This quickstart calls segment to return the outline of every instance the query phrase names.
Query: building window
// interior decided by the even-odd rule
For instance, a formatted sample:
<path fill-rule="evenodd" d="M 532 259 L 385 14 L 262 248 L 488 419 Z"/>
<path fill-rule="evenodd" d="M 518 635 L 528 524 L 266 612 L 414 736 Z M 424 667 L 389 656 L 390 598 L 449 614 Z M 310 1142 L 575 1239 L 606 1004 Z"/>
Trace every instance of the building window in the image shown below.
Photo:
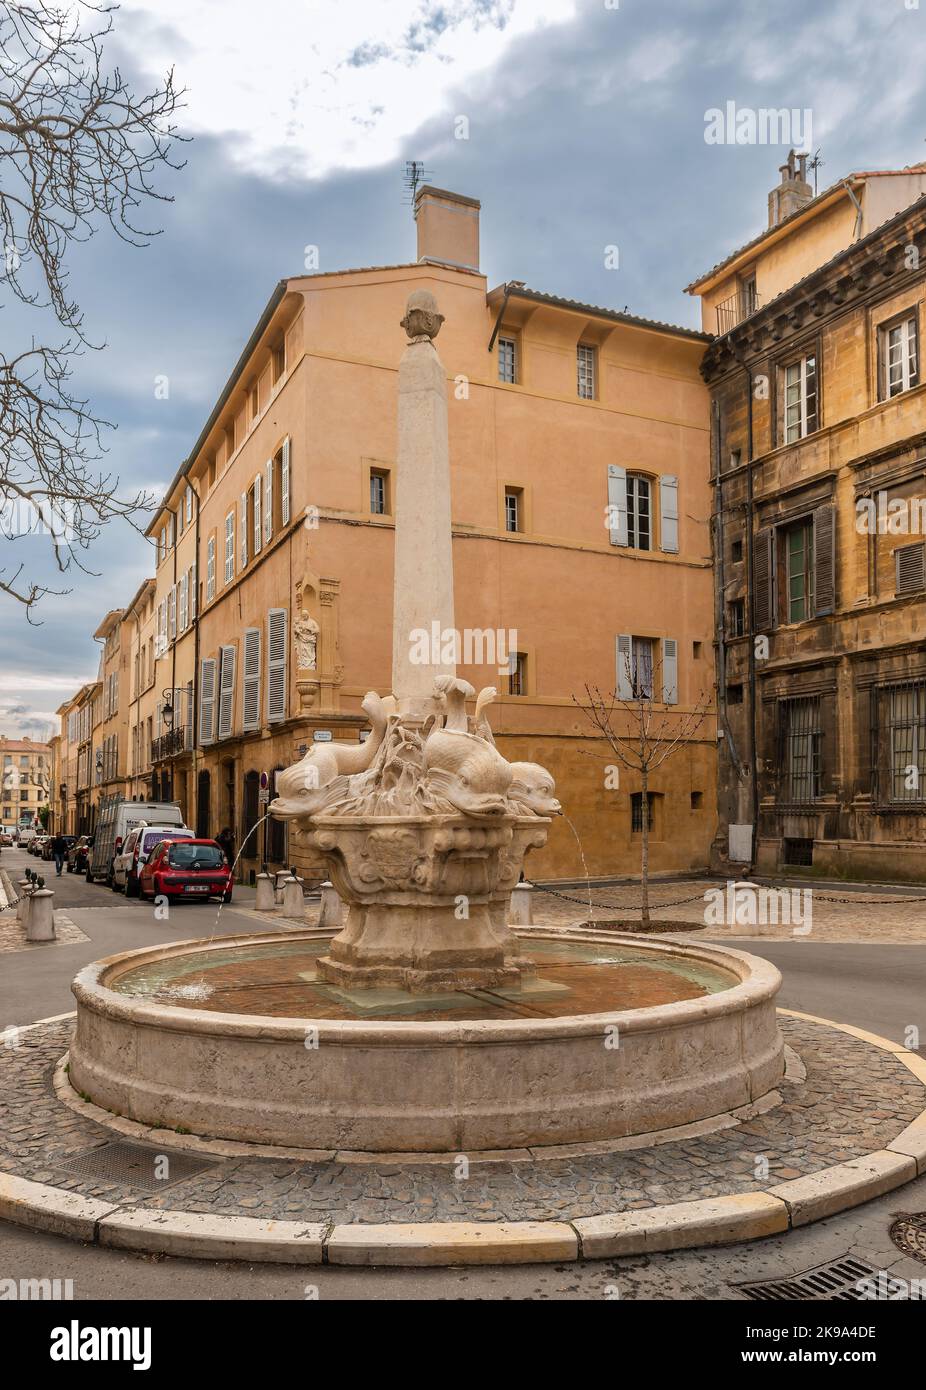
<path fill-rule="evenodd" d="M 731 561 L 734 563 L 741 563 L 743 559 L 743 540 L 734 540 L 731 545 Z"/>
<path fill-rule="evenodd" d="M 818 409 L 818 393 L 815 355 L 811 354 L 787 366 L 785 370 L 785 436 L 788 443 L 802 439 L 817 429 Z"/>
<path fill-rule="evenodd" d="M 743 700 L 744 688 L 742 683 L 727 684 L 726 691 L 726 703 L 729 705 L 743 705 Z"/>
<path fill-rule="evenodd" d="M 207 546 L 207 567 L 206 598 L 207 602 L 212 600 L 215 594 L 215 570 L 216 548 L 215 536 L 211 536 L 208 541 Z"/>
<path fill-rule="evenodd" d="M 756 311 L 758 299 L 755 273 L 741 278 L 739 292 L 741 316 L 747 317 Z"/>
<path fill-rule="evenodd" d="M 921 542 L 897 548 L 893 553 L 895 562 L 895 595 L 900 596 L 905 594 L 918 592 L 926 586 L 926 544 Z"/>
<path fill-rule="evenodd" d="M 631 667 L 632 693 L 634 699 L 653 699 L 653 688 L 654 644 L 653 639 L 633 636 L 631 648 Z"/>
<path fill-rule="evenodd" d="M 522 494 L 520 489 L 508 488 L 505 492 L 505 528 L 507 532 L 514 533 L 522 531 L 522 521 L 521 510 Z"/>
<path fill-rule="evenodd" d="M 527 694 L 527 658 L 525 653 L 519 652 L 512 652 L 509 656 L 508 691 L 510 695 L 522 696 Z"/>
<path fill-rule="evenodd" d="M 647 550 L 651 549 L 651 486 L 649 480 L 638 475 L 628 474 L 627 479 L 627 503 L 628 545 L 632 548 Z"/>
<path fill-rule="evenodd" d="M 188 524 L 192 521 L 193 499 L 193 491 L 191 487 L 187 486 L 185 494 L 185 511 L 186 523 Z"/>
<path fill-rule="evenodd" d="M 813 523 L 810 518 L 785 530 L 785 551 L 787 582 L 787 622 L 803 622 L 814 615 L 814 566 Z"/>
<path fill-rule="evenodd" d="M 881 343 L 883 396 L 889 398 L 918 385 L 917 325 L 915 316 L 911 316 L 880 331 Z"/>
<path fill-rule="evenodd" d="M 383 470 L 375 470 L 370 471 L 370 512 L 374 515 L 386 515 L 389 511 L 388 484 L 388 473 Z"/>
<path fill-rule="evenodd" d="M 814 696 L 782 701 L 784 749 L 784 765 L 786 772 L 787 798 L 790 803 L 805 803 L 814 801 L 820 795 L 822 738 L 820 723 L 820 700 Z"/>
<path fill-rule="evenodd" d="M 745 599 L 737 599 L 730 602 L 728 609 L 728 631 L 730 637 L 739 637 L 745 634 Z"/>
<path fill-rule="evenodd" d="M 731 451 L 729 461 L 729 467 L 731 470 L 739 467 L 741 463 L 741 449 L 735 449 Z"/>
<path fill-rule="evenodd" d="M 703 793 L 700 791 L 692 791 L 690 794 L 690 800 L 691 810 L 695 811 L 703 809 Z"/>
<path fill-rule="evenodd" d="M 642 833 L 643 827 L 643 793 L 631 793 L 631 833 Z M 652 832 L 654 825 L 654 798 L 653 794 L 647 794 L 647 812 L 648 830 Z"/>
<path fill-rule="evenodd" d="M 225 519 L 224 562 L 224 581 L 226 585 L 234 579 L 234 512 L 229 512 Z"/>
<path fill-rule="evenodd" d="M 577 391 L 580 399 L 594 399 L 596 394 L 596 348 L 592 345 L 580 343 L 577 347 Z"/>
<path fill-rule="evenodd" d="M 920 681 L 890 689 L 889 741 L 891 800 L 895 802 L 923 802 L 926 798 L 926 681 Z"/>
<path fill-rule="evenodd" d="M 514 338 L 500 337 L 498 341 L 498 365 L 499 381 L 511 384 L 515 384 L 517 380 L 516 367 L 516 342 Z"/>

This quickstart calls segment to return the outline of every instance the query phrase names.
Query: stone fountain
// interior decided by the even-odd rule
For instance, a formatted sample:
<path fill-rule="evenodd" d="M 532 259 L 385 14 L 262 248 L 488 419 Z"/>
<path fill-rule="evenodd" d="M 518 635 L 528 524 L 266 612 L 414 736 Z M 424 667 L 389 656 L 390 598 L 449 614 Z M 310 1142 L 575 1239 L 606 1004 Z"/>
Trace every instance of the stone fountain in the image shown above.
<path fill-rule="evenodd" d="M 535 764 L 509 763 L 497 749 L 485 711 L 497 692 L 491 687 L 476 693 L 450 663 L 416 661 L 418 632 L 455 632 L 451 542 L 450 483 L 445 372 L 433 343 L 443 320 L 430 291 L 418 290 L 411 295 L 403 325 L 409 339 L 399 367 L 398 449 L 393 620 L 393 693 L 385 699 L 370 691 L 362 704 L 373 726 L 359 767 L 357 750 L 317 745 L 278 778 L 279 797 L 270 805 L 272 814 L 294 821 L 302 848 L 319 860 L 349 907 L 346 924 L 317 966 L 323 979 L 347 988 L 391 985 L 422 992 L 516 984 L 530 964 L 508 926 L 510 892 L 519 879 L 526 851 L 545 845 L 550 816 L 560 811 L 551 774 Z"/>
<path fill-rule="evenodd" d="M 559 804 L 551 774 L 536 764 L 507 762 L 496 747 L 487 715 L 495 689 L 474 690 L 437 651 L 432 662 L 419 662 L 415 632 L 454 632 L 446 384 L 434 341 L 442 321 L 432 294 L 418 289 L 409 297 L 399 383 L 392 694 L 364 698 L 373 733 L 363 746 L 318 745 L 280 776 L 272 813 L 289 821 L 302 849 L 336 885 L 349 910 L 343 930 L 311 929 L 146 947 L 88 965 L 76 978 L 77 1028 L 70 1054 L 69 1084 L 104 1109 L 146 1124 L 297 1150 L 452 1153 L 615 1141 L 698 1122 L 726 1124 L 730 1113 L 775 1104 L 784 1054 L 774 1006 L 781 979 L 774 966 L 746 954 L 702 942 L 656 941 L 594 929 L 510 928 L 508 903 L 529 849 L 542 847 Z"/>

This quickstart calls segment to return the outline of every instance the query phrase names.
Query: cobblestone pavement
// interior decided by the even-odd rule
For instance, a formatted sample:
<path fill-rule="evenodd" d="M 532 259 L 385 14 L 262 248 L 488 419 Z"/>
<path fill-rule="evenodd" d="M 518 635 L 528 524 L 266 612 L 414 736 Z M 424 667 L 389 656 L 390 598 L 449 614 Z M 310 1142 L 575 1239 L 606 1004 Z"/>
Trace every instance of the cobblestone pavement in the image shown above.
<path fill-rule="evenodd" d="M 56 910 L 55 915 L 56 940 L 51 942 L 30 942 L 26 940 L 25 930 L 15 917 L 7 914 L 0 916 L 0 954 L 28 950 L 43 950 L 60 945 L 71 945 L 88 941 L 88 937 L 74 922 L 70 917 Z"/>
<path fill-rule="evenodd" d="M 900 889 L 874 893 L 791 881 L 787 887 L 808 889 L 811 893 L 812 929 L 808 934 L 800 933 L 800 939 L 813 941 L 926 943 L 926 888 L 916 889 L 906 897 Z M 589 913 L 589 891 L 581 887 L 537 889 L 533 896 L 534 925 L 568 926 L 591 921 L 640 922 L 640 910 L 622 910 L 621 904 L 640 904 L 640 884 L 631 883 L 591 890 L 592 909 Z M 696 926 L 691 936 L 720 939 L 750 938 L 749 928 L 740 928 L 738 933 L 715 927 L 703 928 L 706 905 L 704 894 L 711 888 L 725 888 L 726 880 L 702 879 L 662 881 L 650 886 L 650 912 L 653 919 Z M 763 933 L 763 939 L 792 939 L 793 927 L 781 924 Z M 662 908 L 660 903 L 677 904 Z M 686 897 L 694 901 L 680 903 Z"/>
<path fill-rule="evenodd" d="M 453 1157 L 447 1164 L 300 1162 L 287 1159 L 227 1158 L 157 1194 L 129 1184 L 77 1176 L 59 1165 L 117 1137 L 96 1122 L 78 1116 L 54 1096 L 51 1073 L 71 1038 L 70 1021 L 43 1025 L 18 1035 L 18 1045 L 0 1048 L 0 1170 L 107 1200 L 149 1207 L 293 1220 L 330 1220 L 340 1222 L 566 1219 L 754 1190 L 864 1155 L 891 1141 L 926 1106 L 926 1088 L 890 1054 L 824 1026 L 783 1016 L 782 1032 L 808 1068 L 805 1083 L 782 1083 L 783 1103 L 763 1116 L 709 1136 L 632 1151 L 572 1159 L 472 1164 L 465 1181 L 455 1177 Z"/>

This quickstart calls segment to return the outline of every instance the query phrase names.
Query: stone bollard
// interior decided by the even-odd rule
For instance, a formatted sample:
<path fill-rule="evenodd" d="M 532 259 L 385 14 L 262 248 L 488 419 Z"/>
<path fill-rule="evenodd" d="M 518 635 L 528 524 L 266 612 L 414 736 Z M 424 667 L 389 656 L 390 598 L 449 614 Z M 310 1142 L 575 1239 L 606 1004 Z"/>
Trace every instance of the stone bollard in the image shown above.
<path fill-rule="evenodd" d="M 321 904 L 317 926 L 322 927 L 341 927 L 342 902 L 331 882 L 327 880 L 320 885 Z"/>
<path fill-rule="evenodd" d="M 31 890 L 31 881 L 27 879 L 23 879 L 18 881 L 19 896 L 17 906 L 17 919 L 20 923 L 24 922 L 28 897 Z"/>
<path fill-rule="evenodd" d="M 275 907 L 276 903 L 273 877 L 267 873 L 259 873 L 256 877 L 256 893 L 255 908 L 259 911 L 272 911 Z"/>
<path fill-rule="evenodd" d="M 284 885 L 282 895 L 282 914 L 286 917 L 296 919 L 302 919 L 304 912 L 304 898 L 302 881 L 294 877 L 290 877 Z"/>
<path fill-rule="evenodd" d="M 51 941 L 56 939 L 53 911 L 54 891 L 45 888 L 35 890 L 31 897 L 26 928 L 26 940 L 33 942 Z"/>
<path fill-rule="evenodd" d="M 535 890 L 531 883 L 524 881 L 517 884 L 511 893 L 509 921 L 512 926 L 528 926 L 533 925 L 532 907 L 532 895 Z"/>
<path fill-rule="evenodd" d="M 278 907 L 283 903 L 283 894 L 286 884 L 291 880 L 293 876 L 290 871 L 288 869 L 276 871 L 274 875 L 274 886 L 275 902 Z"/>

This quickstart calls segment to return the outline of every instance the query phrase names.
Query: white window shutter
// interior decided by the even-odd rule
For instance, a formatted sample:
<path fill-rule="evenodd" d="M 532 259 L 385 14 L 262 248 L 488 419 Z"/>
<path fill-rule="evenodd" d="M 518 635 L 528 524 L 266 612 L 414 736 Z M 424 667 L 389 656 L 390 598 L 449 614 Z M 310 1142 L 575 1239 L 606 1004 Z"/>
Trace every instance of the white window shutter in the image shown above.
<path fill-rule="evenodd" d="M 287 609 L 270 609 L 268 615 L 268 722 L 278 722 L 286 717 L 287 671 Z"/>
<path fill-rule="evenodd" d="M 243 570 L 247 564 L 248 556 L 247 513 L 247 491 L 241 493 L 239 501 L 239 570 Z"/>
<path fill-rule="evenodd" d="M 255 556 L 260 553 L 262 540 L 261 502 L 262 486 L 259 474 L 255 479 L 252 486 L 253 500 L 253 548 Z"/>
<path fill-rule="evenodd" d="M 216 681 L 216 660 L 212 658 L 205 658 L 201 661 L 200 674 L 200 699 L 199 740 L 200 744 L 208 744 L 214 742 Z"/>
<path fill-rule="evenodd" d="M 283 442 L 281 468 L 281 519 L 284 526 L 289 523 L 290 515 L 290 440 L 288 436 Z"/>
<path fill-rule="evenodd" d="M 619 635 L 616 640 L 616 655 L 617 677 L 616 685 L 618 698 L 622 700 L 631 700 L 633 696 L 632 657 L 632 635 Z"/>
<path fill-rule="evenodd" d="M 233 728 L 233 705 L 236 663 L 236 647 L 228 645 L 220 648 L 220 681 L 218 715 L 218 737 L 222 739 L 230 736 Z"/>
<path fill-rule="evenodd" d="M 273 458 L 271 457 L 265 465 L 264 501 L 263 512 L 263 540 L 268 543 L 272 537 L 273 521 Z"/>
<path fill-rule="evenodd" d="M 663 704 L 678 704 L 678 673 L 677 640 L 665 638 L 662 642 L 662 666 Z"/>
<path fill-rule="evenodd" d="M 678 553 L 679 548 L 678 497 L 678 478 L 671 475 L 662 475 L 659 480 L 660 500 L 660 531 L 661 549 L 665 552 Z"/>
<path fill-rule="evenodd" d="M 247 628 L 244 633 L 243 666 L 243 711 L 242 726 L 245 731 L 259 730 L 260 725 L 261 653 L 261 630 L 257 628 Z"/>
<path fill-rule="evenodd" d="M 190 609 L 190 617 L 191 621 L 196 618 L 197 606 L 197 567 L 195 561 L 189 571 Z"/>
<path fill-rule="evenodd" d="M 626 471 L 623 467 L 608 465 L 608 474 L 609 537 L 612 545 L 628 546 Z"/>

